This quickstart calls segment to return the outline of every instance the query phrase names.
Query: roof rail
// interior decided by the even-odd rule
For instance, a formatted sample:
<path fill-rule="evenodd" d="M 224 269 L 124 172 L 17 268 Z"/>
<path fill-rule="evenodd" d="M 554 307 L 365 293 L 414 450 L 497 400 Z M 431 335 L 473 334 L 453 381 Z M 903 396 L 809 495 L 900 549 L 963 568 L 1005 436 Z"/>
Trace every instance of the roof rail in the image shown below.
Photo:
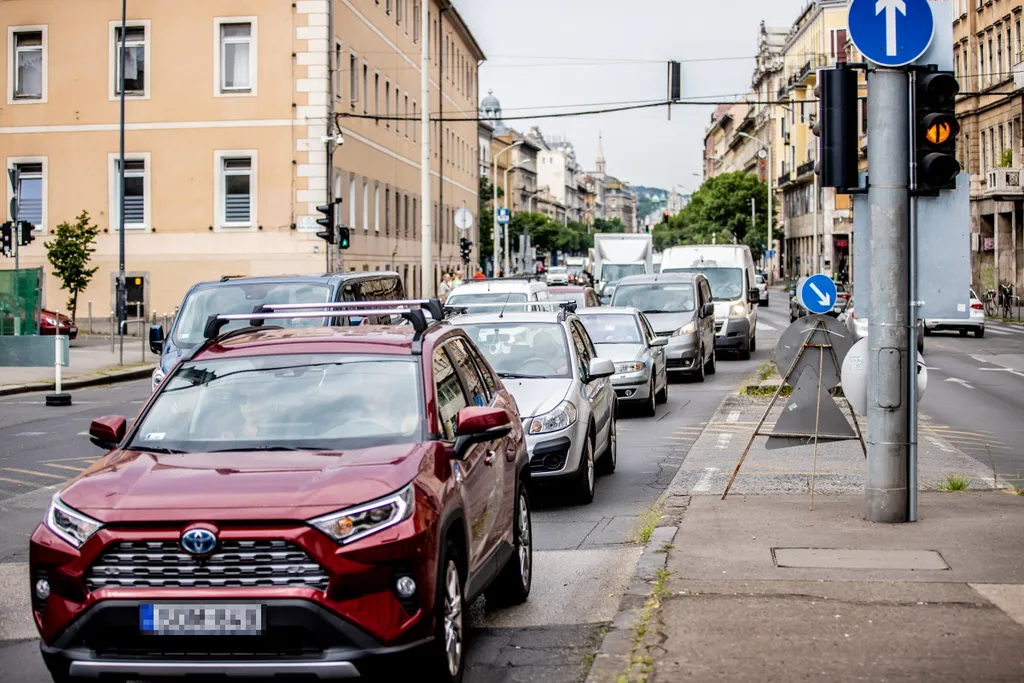
<path fill-rule="evenodd" d="M 537 274 L 524 274 L 522 275 L 518 275 L 495 278 L 470 278 L 462 281 L 462 285 L 469 284 L 476 282 L 496 282 L 522 280 L 527 281 L 533 280 L 542 281 L 544 276 Z"/>
<path fill-rule="evenodd" d="M 365 317 L 387 315 L 401 316 L 412 324 L 417 334 L 424 332 L 430 325 L 423 310 L 407 308 L 338 310 L 326 310 L 319 308 L 314 310 L 308 309 L 292 312 L 269 312 L 258 310 L 251 314 L 229 314 L 211 315 L 208 319 L 203 333 L 207 340 L 218 338 L 223 327 L 231 321 L 249 321 L 252 328 L 262 328 L 265 320 L 284 320 L 341 317 Z"/>
<path fill-rule="evenodd" d="M 384 300 L 291 304 L 264 304 L 254 309 L 254 313 L 292 311 L 308 311 L 312 310 L 321 311 L 336 311 L 350 309 L 365 309 L 407 307 L 413 310 L 422 310 L 429 314 L 433 319 L 439 321 L 444 319 L 443 305 L 440 299 L 428 299 Z M 347 314 L 334 316 L 335 317 L 347 317 Z"/>
<path fill-rule="evenodd" d="M 453 304 L 444 306 L 445 311 L 452 313 L 456 312 L 467 313 L 472 309 L 489 309 L 500 307 L 503 309 L 537 307 L 543 306 L 558 307 L 565 313 L 574 313 L 577 308 L 577 302 L 572 300 L 561 301 L 550 300 L 546 301 L 518 302 L 505 303 L 501 302 L 482 303 Z"/>
<path fill-rule="evenodd" d="M 233 279 L 242 279 L 250 276 L 240 275 L 222 275 L 219 281 L 222 282 L 226 282 Z"/>

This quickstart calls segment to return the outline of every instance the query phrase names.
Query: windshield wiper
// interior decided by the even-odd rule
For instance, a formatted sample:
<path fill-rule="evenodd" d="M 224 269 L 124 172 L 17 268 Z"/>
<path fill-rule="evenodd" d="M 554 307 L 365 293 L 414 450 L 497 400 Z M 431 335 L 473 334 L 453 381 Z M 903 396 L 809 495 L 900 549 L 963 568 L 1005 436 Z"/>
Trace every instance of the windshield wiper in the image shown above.
<path fill-rule="evenodd" d="M 528 379 L 539 378 L 535 375 L 529 375 L 513 373 L 506 373 L 498 372 L 498 376 L 503 379 Z"/>
<path fill-rule="evenodd" d="M 646 314 L 671 314 L 687 312 L 684 310 L 644 310 L 643 313 Z"/>
<path fill-rule="evenodd" d="M 166 448 L 167 447 L 146 446 L 132 445 L 124 450 L 165 454 L 180 454 L 187 453 L 188 451 Z"/>
<path fill-rule="evenodd" d="M 236 452 L 261 451 L 290 451 L 288 452 L 299 451 L 328 450 L 334 450 L 329 448 L 313 447 L 302 448 L 279 445 L 272 445 L 270 446 L 255 446 L 220 449 L 211 450 L 206 452 L 213 453 Z"/>

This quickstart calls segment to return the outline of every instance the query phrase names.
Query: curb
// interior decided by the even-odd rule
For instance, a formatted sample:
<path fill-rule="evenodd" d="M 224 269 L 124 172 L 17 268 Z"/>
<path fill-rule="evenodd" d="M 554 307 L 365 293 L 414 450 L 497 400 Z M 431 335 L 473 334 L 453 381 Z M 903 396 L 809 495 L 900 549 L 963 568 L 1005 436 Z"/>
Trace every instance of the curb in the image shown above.
<path fill-rule="evenodd" d="M 63 391 L 137 380 L 149 377 L 157 366 L 153 364 L 125 370 L 119 370 L 104 374 L 76 379 L 71 379 L 61 382 Z M 28 384 L 0 386 L 0 396 L 6 396 L 43 391 L 53 391 L 56 383 L 50 382 L 38 382 Z"/>

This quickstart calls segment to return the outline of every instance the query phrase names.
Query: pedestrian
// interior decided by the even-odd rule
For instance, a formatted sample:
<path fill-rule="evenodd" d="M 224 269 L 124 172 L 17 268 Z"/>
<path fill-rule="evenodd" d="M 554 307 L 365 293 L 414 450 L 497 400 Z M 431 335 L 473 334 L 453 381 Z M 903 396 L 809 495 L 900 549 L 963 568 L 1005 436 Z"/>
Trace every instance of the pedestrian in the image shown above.
<path fill-rule="evenodd" d="M 442 276 L 440 284 L 438 288 L 438 297 L 444 304 L 453 289 L 451 277 L 451 273 L 445 272 Z"/>
<path fill-rule="evenodd" d="M 474 276 L 473 275 L 473 279 L 485 279 L 486 277 L 482 269 L 478 266 L 477 268 L 476 266 L 476 272 Z"/>
<path fill-rule="evenodd" d="M 457 268 L 454 275 L 452 279 L 452 286 L 453 288 L 463 284 L 462 272 L 462 268 Z"/>

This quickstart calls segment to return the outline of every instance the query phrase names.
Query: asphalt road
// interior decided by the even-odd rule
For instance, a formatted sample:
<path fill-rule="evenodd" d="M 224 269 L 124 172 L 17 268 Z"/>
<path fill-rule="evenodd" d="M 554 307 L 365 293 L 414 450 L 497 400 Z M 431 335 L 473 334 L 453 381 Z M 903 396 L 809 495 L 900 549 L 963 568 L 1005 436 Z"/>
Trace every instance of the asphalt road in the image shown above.
<path fill-rule="evenodd" d="M 759 310 L 758 350 L 749 361 L 720 358 L 717 374 L 702 384 L 684 382 L 671 384 L 669 401 L 651 418 L 638 417 L 635 411 L 624 410 L 619 423 L 619 454 L 617 472 L 599 479 L 595 500 L 590 506 L 561 506 L 556 495 L 534 501 L 535 571 L 532 597 L 523 607 L 490 611 L 482 599 L 471 609 L 467 683 L 501 682 L 572 683 L 582 680 L 632 574 L 641 548 L 630 541 L 641 518 L 669 483 L 721 399 L 770 357 L 769 351 L 789 320 L 780 293 L 774 292 L 775 306 Z M 72 408 L 45 408 L 42 394 L 0 398 L 0 512 L 5 523 L 0 526 L 0 680 L 36 683 L 50 681 L 38 653 L 38 645 L 28 612 L 27 539 L 40 518 L 53 491 L 100 454 L 85 435 L 90 419 L 107 414 L 135 415 L 149 394 L 149 380 L 75 392 Z"/>

